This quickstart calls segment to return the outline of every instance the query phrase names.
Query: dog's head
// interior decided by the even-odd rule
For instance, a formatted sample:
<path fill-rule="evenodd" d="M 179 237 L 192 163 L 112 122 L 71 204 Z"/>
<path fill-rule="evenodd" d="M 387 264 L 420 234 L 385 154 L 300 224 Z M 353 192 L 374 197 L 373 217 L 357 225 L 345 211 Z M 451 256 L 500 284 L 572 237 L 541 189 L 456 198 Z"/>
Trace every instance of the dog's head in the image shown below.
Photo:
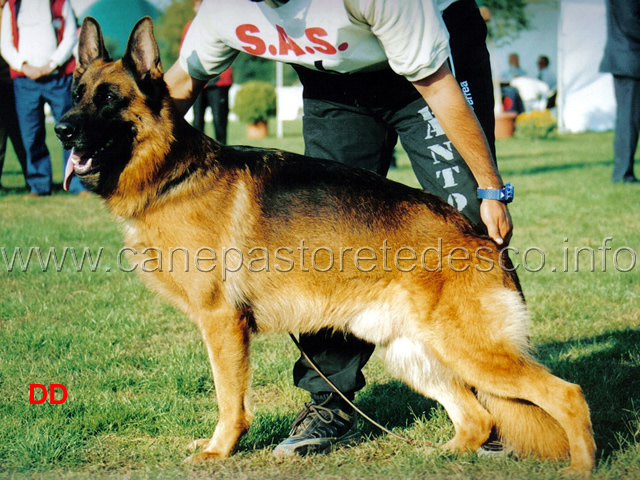
<path fill-rule="evenodd" d="M 135 149 L 155 129 L 169 96 L 164 82 L 158 47 L 154 37 L 151 18 L 145 17 L 138 22 L 130 36 L 125 54 L 121 60 L 112 62 L 105 46 L 100 26 L 93 18 L 87 17 L 83 23 L 80 34 L 78 50 L 78 64 L 74 73 L 72 90 L 73 108 L 56 123 L 55 131 L 65 149 L 72 149 L 65 173 L 64 188 L 68 189 L 72 174 L 78 175 L 89 189 L 103 196 L 107 196 L 116 189 L 120 176 L 134 156 Z"/>

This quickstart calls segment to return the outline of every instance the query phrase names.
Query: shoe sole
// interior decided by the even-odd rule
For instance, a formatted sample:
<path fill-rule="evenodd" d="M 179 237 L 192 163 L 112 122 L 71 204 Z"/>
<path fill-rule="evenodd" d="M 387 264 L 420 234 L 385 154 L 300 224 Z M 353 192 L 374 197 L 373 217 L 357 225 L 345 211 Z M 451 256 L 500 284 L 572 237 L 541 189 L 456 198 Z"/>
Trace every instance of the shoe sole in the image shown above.
<path fill-rule="evenodd" d="M 338 439 L 315 439 L 303 440 L 287 445 L 279 444 L 273 451 L 274 456 L 278 459 L 282 459 L 295 456 L 305 456 L 311 454 L 318 454 L 326 452 L 333 447 L 346 446 L 356 444 L 361 436 L 361 432 L 358 431 L 347 435 Z"/>

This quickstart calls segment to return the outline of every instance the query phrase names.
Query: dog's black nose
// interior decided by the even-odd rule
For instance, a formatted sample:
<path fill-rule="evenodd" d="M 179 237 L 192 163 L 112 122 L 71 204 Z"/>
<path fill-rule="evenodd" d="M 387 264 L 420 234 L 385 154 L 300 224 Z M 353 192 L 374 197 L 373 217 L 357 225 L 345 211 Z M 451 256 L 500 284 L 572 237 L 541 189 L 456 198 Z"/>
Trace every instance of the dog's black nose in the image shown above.
<path fill-rule="evenodd" d="M 67 141 L 72 140 L 75 135 L 76 131 L 75 127 L 71 123 L 63 121 L 59 121 L 55 126 L 55 130 L 56 134 L 61 141 Z"/>

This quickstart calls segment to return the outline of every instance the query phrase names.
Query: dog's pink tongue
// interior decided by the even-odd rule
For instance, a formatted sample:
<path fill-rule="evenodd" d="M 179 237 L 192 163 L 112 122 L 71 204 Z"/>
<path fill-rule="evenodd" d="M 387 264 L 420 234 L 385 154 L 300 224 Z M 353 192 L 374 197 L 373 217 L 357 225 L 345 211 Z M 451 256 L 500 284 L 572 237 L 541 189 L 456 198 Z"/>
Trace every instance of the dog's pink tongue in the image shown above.
<path fill-rule="evenodd" d="M 65 191 L 68 191 L 70 186 L 71 180 L 74 173 L 74 166 L 80 163 L 81 155 L 74 149 L 72 149 L 70 156 L 66 164 L 65 172 L 64 176 L 63 187 Z"/>

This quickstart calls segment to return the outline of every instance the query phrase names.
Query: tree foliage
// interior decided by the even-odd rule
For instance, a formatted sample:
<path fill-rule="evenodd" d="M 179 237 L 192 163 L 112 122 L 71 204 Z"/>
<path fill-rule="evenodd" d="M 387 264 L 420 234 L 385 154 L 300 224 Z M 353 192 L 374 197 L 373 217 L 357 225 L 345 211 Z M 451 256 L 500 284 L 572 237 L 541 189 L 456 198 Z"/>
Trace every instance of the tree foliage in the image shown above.
<path fill-rule="evenodd" d="M 194 18 L 194 12 L 191 0 L 174 0 L 166 9 L 158 19 L 155 25 L 155 34 L 160 50 L 162 61 L 165 71 L 176 61 L 179 55 L 181 37 L 186 24 Z"/>
<path fill-rule="evenodd" d="M 488 23 L 489 33 L 489 37 L 498 44 L 508 42 L 518 37 L 519 32 L 530 28 L 530 22 L 525 10 L 527 4 L 526 0 L 482 0 L 483 5 L 489 8 L 492 14 L 491 22 Z"/>

